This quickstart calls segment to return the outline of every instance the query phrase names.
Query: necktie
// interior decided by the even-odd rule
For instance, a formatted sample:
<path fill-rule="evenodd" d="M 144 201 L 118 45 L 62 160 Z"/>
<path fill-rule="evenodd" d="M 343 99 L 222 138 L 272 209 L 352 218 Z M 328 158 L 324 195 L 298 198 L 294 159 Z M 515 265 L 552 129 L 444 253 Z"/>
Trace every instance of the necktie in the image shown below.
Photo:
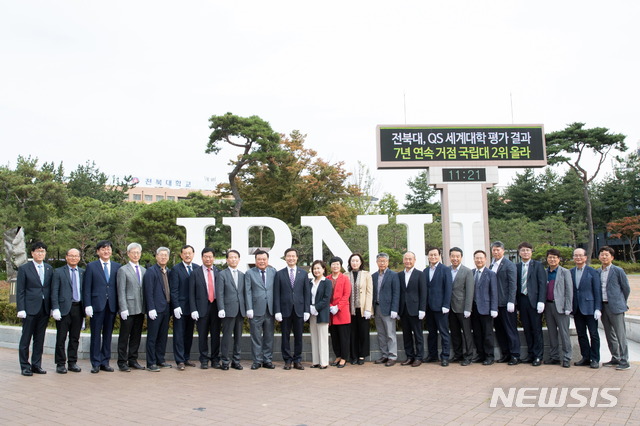
<path fill-rule="evenodd" d="M 41 265 L 38 265 L 38 273 L 41 283 L 41 285 L 44 285 L 44 278 L 43 265 L 39 264 Z"/>
<path fill-rule="evenodd" d="M 165 268 L 161 268 L 163 283 L 165 296 L 168 303 L 170 302 L 170 291 L 168 279 L 167 275 L 166 270 Z"/>
<path fill-rule="evenodd" d="M 264 270 L 260 270 L 261 274 L 263 285 L 266 285 L 266 281 L 265 272 Z"/>
<path fill-rule="evenodd" d="M 104 273 L 106 281 L 109 282 L 110 275 L 109 273 L 108 264 L 106 261 L 104 264 Z"/>
<path fill-rule="evenodd" d="M 523 263 L 522 266 L 522 275 L 521 284 L 522 282 L 521 290 L 523 295 L 527 295 L 527 280 L 528 264 Z"/>
<path fill-rule="evenodd" d="M 475 273 L 475 279 L 474 277 L 475 284 L 478 284 L 479 283 L 479 279 L 481 274 L 479 270 L 476 270 Z"/>
<path fill-rule="evenodd" d="M 207 268 L 208 274 L 208 299 L 211 304 L 215 298 L 213 280 L 213 274 L 211 268 Z"/>
<path fill-rule="evenodd" d="M 74 301 L 80 301 L 79 291 L 78 286 L 76 275 L 77 268 L 73 268 L 72 270 L 71 268 L 71 278 L 72 290 L 73 294 L 72 296 Z"/>
<path fill-rule="evenodd" d="M 191 265 L 187 265 L 187 270 L 188 276 L 190 276 L 192 272 Z"/>
<path fill-rule="evenodd" d="M 141 282 L 141 277 L 139 269 L 139 265 L 135 265 L 136 273 L 137 277 L 139 282 Z"/>
<path fill-rule="evenodd" d="M 290 280 L 290 282 L 292 289 L 294 286 L 294 280 L 295 282 L 294 273 L 294 269 L 292 268 L 291 267 L 289 276 Z"/>
<path fill-rule="evenodd" d="M 233 269 L 232 272 L 232 274 L 235 286 L 238 287 L 238 283 L 237 270 Z"/>

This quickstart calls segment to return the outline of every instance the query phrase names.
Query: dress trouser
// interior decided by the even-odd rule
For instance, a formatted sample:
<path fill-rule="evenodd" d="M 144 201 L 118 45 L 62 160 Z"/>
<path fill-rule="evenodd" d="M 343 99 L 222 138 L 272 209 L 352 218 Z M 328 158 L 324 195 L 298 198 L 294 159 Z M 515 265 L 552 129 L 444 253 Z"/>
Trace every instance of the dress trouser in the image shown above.
<path fill-rule="evenodd" d="M 400 318 L 403 332 L 403 343 L 405 352 L 407 359 L 422 360 L 424 357 L 424 340 L 422 326 L 422 321 L 416 316 L 409 315 L 406 311 Z"/>
<path fill-rule="evenodd" d="M 588 360 L 598 362 L 600 361 L 600 344 L 598 328 L 598 322 L 593 315 L 584 315 L 579 310 L 574 313 L 574 321 L 582 358 Z"/>
<path fill-rule="evenodd" d="M 625 313 L 614 314 L 610 310 L 607 302 L 603 302 L 602 321 L 608 346 L 613 359 L 621 362 L 623 361 L 628 362 L 629 358 L 628 346 L 627 344 L 625 322 Z"/>
<path fill-rule="evenodd" d="M 317 323 L 317 316 L 312 315 L 310 318 L 310 331 L 311 337 L 312 359 L 313 364 L 316 365 L 327 366 L 329 362 L 328 330 L 329 324 L 327 323 Z"/>
<path fill-rule="evenodd" d="M 449 323 L 451 339 L 451 345 L 454 357 L 464 359 L 469 361 L 473 358 L 474 348 L 474 344 L 472 335 L 471 318 L 465 318 L 463 313 L 456 313 L 450 310 L 449 315 Z"/>
<path fill-rule="evenodd" d="M 529 358 L 543 358 L 544 346 L 542 328 L 542 314 L 538 314 L 537 310 L 532 307 L 529 297 L 520 293 L 517 297 L 518 305 L 518 309 L 520 313 L 520 319 L 523 326 L 523 330 L 527 344 Z"/>
<path fill-rule="evenodd" d="M 120 332 L 118 340 L 118 365 L 125 365 L 129 362 L 137 362 L 142 330 L 144 321 L 144 313 L 139 313 L 141 314 L 129 315 L 126 320 L 121 320 L 120 325 Z"/>
<path fill-rule="evenodd" d="M 292 311 L 291 315 L 284 318 L 281 324 L 282 338 L 281 348 L 283 359 L 287 364 L 301 362 L 303 329 L 304 323 L 304 318 L 298 316 Z M 290 337 L 292 330 L 294 335 L 294 351 L 293 355 L 291 354 L 290 343 Z"/>
<path fill-rule="evenodd" d="M 273 359 L 273 354 L 274 332 L 275 328 L 274 317 L 268 313 L 261 316 L 254 316 L 254 318 L 250 319 L 250 331 L 252 346 L 252 355 L 254 363 L 272 363 Z"/>
<path fill-rule="evenodd" d="M 550 360 L 561 360 L 570 361 L 572 357 L 572 351 L 569 333 L 570 316 L 558 312 L 554 302 L 547 302 L 544 311 L 547 324 L 550 347 Z M 560 356 L 560 352 L 559 347 L 561 343 L 562 347 L 562 359 Z"/>
<path fill-rule="evenodd" d="M 370 320 L 365 319 L 362 315 L 361 308 L 356 308 L 356 315 L 351 315 L 351 349 L 350 354 L 353 359 L 362 358 L 367 358 L 370 354 Z"/>
<path fill-rule="evenodd" d="M 168 304 L 166 308 L 163 312 L 157 312 L 157 316 L 155 320 L 148 319 L 147 324 L 147 331 L 146 354 L 147 366 L 156 365 L 165 363 L 165 356 L 168 337 L 168 333 L 170 314 L 170 307 Z"/>
<path fill-rule="evenodd" d="M 517 328 L 517 316 L 516 312 L 508 312 L 507 307 L 498 307 L 498 317 L 494 319 L 495 335 L 501 350 L 502 356 L 511 356 L 516 358 L 520 358 L 520 343 Z"/>
<path fill-rule="evenodd" d="M 197 322 L 198 338 L 198 343 L 200 355 L 199 359 L 202 364 L 207 365 L 210 360 L 213 366 L 220 363 L 220 342 L 221 320 L 218 316 L 217 300 L 215 300 L 207 305 L 207 312 L 205 316 L 199 318 Z M 211 352 L 209 352 L 208 338 L 210 332 Z"/>
<path fill-rule="evenodd" d="M 42 357 L 44 341 L 49 315 L 45 310 L 43 301 L 40 310 L 36 315 L 28 315 L 23 319 L 22 334 L 19 343 L 19 360 L 21 369 L 30 368 L 31 366 L 40 367 Z M 29 347 L 33 337 L 33 342 L 31 360 L 31 365 L 29 362 Z"/>
<path fill-rule="evenodd" d="M 70 311 L 67 315 L 63 316 L 60 321 L 56 321 L 56 330 L 55 364 L 62 367 L 68 361 L 69 365 L 77 362 L 78 358 L 79 337 L 81 332 L 82 324 L 85 315 L 82 309 L 81 303 L 77 302 L 72 304 Z M 68 344 L 66 352 L 65 350 L 65 344 L 68 335 Z"/>
<path fill-rule="evenodd" d="M 381 352 L 381 357 L 393 360 L 397 360 L 397 349 L 396 326 L 396 321 L 389 316 L 383 316 L 379 307 L 376 303 L 375 312 L 375 322 L 377 331 L 379 347 Z"/>

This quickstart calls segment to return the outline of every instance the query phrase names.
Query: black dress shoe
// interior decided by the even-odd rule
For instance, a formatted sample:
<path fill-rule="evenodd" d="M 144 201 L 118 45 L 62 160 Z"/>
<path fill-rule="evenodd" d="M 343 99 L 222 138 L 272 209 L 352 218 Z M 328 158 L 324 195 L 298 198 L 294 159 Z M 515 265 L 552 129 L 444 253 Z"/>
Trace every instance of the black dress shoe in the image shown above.
<path fill-rule="evenodd" d="M 290 362 L 286 362 L 283 368 L 285 370 L 291 370 L 291 364 Z"/>
<path fill-rule="evenodd" d="M 227 364 L 222 364 L 220 368 L 220 369 L 224 371 L 228 371 L 229 369 L 229 365 Z"/>
<path fill-rule="evenodd" d="M 447 359 L 442 359 L 441 361 L 441 365 L 442 367 L 446 367 L 449 366 L 449 360 Z"/>
<path fill-rule="evenodd" d="M 591 361 L 590 364 L 590 368 L 597 369 L 600 367 L 599 362 L 595 361 Z"/>
<path fill-rule="evenodd" d="M 582 358 L 580 361 L 574 362 L 574 365 L 577 366 L 590 366 L 590 360 L 585 358 Z"/>
<path fill-rule="evenodd" d="M 452 362 L 450 363 L 459 362 L 463 360 L 463 357 L 461 356 L 457 356 L 457 355 L 455 356 L 448 361 Z"/>
<path fill-rule="evenodd" d="M 508 364 L 509 366 L 513 366 L 521 363 L 521 360 L 519 358 L 512 356 L 509 361 Z"/>
<path fill-rule="evenodd" d="M 365 362 L 365 358 L 358 358 L 357 363 L 357 365 L 363 365 Z"/>
<path fill-rule="evenodd" d="M 339 363 L 337 366 L 337 368 L 344 368 L 346 365 L 346 360 L 345 362 Z"/>
<path fill-rule="evenodd" d="M 570 368 L 570 361 L 568 360 L 563 360 L 562 363 L 562 367 L 565 368 Z"/>
<path fill-rule="evenodd" d="M 460 363 L 461 366 L 467 366 L 471 364 L 471 361 L 468 359 L 463 359 Z"/>
<path fill-rule="evenodd" d="M 485 359 L 481 364 L 486 366 L 494 364 L 494 360 L 489 358 Z"/>
<path fill-rule="evenodd" d="M 96 374 L 99 373 L 100 369 L 100 367 L 98 366 L 92 366 L 91 371 L 92 374 Z"/>
<path fill-rule="evenodd" d="M 470 362 L 475 363 L 482 363 L 485 359 L 479 356 L 476 356 L 470 360 L 472 361 Z"/>
<path fill-rule="evenodd" d="M 161 368 L 172 368 L 172 365 L 168 363 L 164 362 L 163 363 L 159 363 L 158 366 Z"/>
<path fill-rule="evenodd" d="M 231 366 L 231 368 L 238 370 L 243 370 L 243 366 L 239 363 L 232 363 Z"/>
<path fill-rule="evenodd" d="M 355 359 L 352 359 L 348 362 L 352 365 L 355 365 L 357 362 L 358 361 L 354 358 Z"/>
<path fill-rule="evenodd" d="M 264 363 L 261 365 L 265 368 L 270 369 L 275 369 L 275 365 L 273 363 L 269 362 L 268 363 Z"/>
<path fill-rule="evenodd" d="M 108 365 L 102 365 L 99 367 L 101 371 L 112 372 L 114 371 L 114 369 Z"/>
<path fill-rule="evenodd" d="M 64 365 L 58 365 L 56 368 L 56 373 L 61 374 L 67 374 L 67 367 L 66 369 Z"/>
<path fill-rule="evenodd" d="M 604 368 L 605 367 L 610 367 L 619 365 L 620 362 L 617 360 L 612 358 L 611 360 L 602 364 Z"/>
<path fill-rule="evenodd" d="M 184 371 L 186 368 L 185 364 L 183 363 L 178 363 L 177 365 L 177 369 L 180 371 Z"/>
<path fill-rule="evenodd" d="M 422 360 L 424 361 L 422 362 L 427 363 L 435 363 L 439 361 L 437 357 L 428 357 Z"/>
<path fill-rule="evenodd" d="M 304 370 L 304 368 L 300 362 L 296 362 L 293 364 L 293 368 L 299 370 Z M 338 366 L 339 368 L 343 368 L 346 363 L 346 360 L 344 365 L 343 363 L 342 366 L 343 367 L 340 367 L 340 363 Z"/>
<path fill-rule="evenodd" d="M 509 361 L 511 357 L 508 355 L 504 355 L 495 362 L 500 363 L 505 363 Z"/>
<path fill-rule="evenodd" d="M 124 364 L 120 364 L 118 365 L 119 371 L 126 372 L 130 372 L 131 370 L 131 368 L 127 366 L 129 365 Z"/>
<path fill-rule="evenodd" d="M 209 369 L 209 367 L 208 363 L 201 363 L 200 368 L 203 369 Z"/>
<path fill-rule="evenodd" d="M 253 363 L 251 366 L 251 370 L 256 370 L 260 368 L 261 368 L 261 364 L 259 363 Z"/>
<path fill-rule="evenodd" d="M 380 358 L 375 361 L 374 360 L 374 364 L 386 364 L 388 362 L 388 358 L 383 358 L 385 357 L 381 358 Z"/>
<path fill-rule="evenodd" d="M 137 370 L 144 370 L 145 368 L 136 361 L 132 361 L 134 362 L 129 362 L 128 365 L 130 367 Z M 194 364 L 193 366 L 195 366 Z"/>
<path fill-rule="evenodd" d="M 221 366 L 220 362 L 218 362 L 214 361 L 213 363 L 212 361 L 212 368 L 216 369 L 220 369 L 221 367 Z"/>
<path fill-rule="evenodd" d="M 196 367 L 196 364 L 193 362 L 189 360 L 187 360 L 184 362 L 185 366 L 190 367 Z"/>
<path fill-rule="evenodd" d="M 322 369 L 326 369 L 329 367 L 325 365 L 326 366 L 320 366 L 317 368 Z"/>
<path fill-rule="evenodd" d="M 403 366 L 411 365 L 414 361 L 414 359 L 412 358 L 408 358 L 408 359 L 401 363 L 400 365 Z"/>
<path fill-rule="evenodd" d="M 31 369 L 32 373 L 37 374 L 45 374 L 48 373 L 39 366 L 34 366 L 32 365 Z"/>
<path fill-rule="evenodd" d="M 81 368 L 75 363 L 69 363 L 68 366 L 68 371 L 74 372 L 77 373 L 81 372 Z"/>
<path fill-rule="evenodd" d="M 526 358 L 519 360 L 524 364 L 531 364 L 535 358 L 530 357 L 526 357 Z"/>
<path fill-rule="evenodd" d="M 23 370 L 22 368 L 21 374 L 24 376 L 32 376 L 33 374 L 31 368 L 24 368 Z"/>
<path fill-rule="evenodd" d="M 561 363 L 561 361 L 560 360 L 550 359 L 543 362 L 545 363 L 543 364 L 548 365 L 560 365 Z"/>
<path fill-rule="evenodd" d="M 160 367 L 157 365 L 154 364 L 152 365 L 147 366 L 147 371 L 154 372 L 158 372 L 160 371 Z"/>
<path fill-rule="evenodd" d="M 542 360 L 539 358 L 534 358 L 532 362 L 531 363 L 532 366 L 536 367 L 541 365 L 542 364 Z"/>
<path fill-rule="evenodd" d="M 320 364 L 314 364 L 309 367 L 311 368 L 320 368 Z"/>

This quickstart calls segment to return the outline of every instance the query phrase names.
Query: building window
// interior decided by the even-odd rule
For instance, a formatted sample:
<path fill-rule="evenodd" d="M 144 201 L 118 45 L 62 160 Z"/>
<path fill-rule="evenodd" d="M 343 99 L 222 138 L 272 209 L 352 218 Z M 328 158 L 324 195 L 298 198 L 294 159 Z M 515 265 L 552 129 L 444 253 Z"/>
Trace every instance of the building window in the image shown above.
<path fill-rule="evenodd" d="M 168 196 L 165 198 L 169 201 L 175 201 L 175 196 Z"/>
<path fill-rule="evenodd" d="M 133 201 L 141 201 L 141 194 L 132 194 L 133 196 Z"/>
<path fill-rule="evenodd" d="M 144 197 L 144 201 L 147 202 L 152 202 L 153 200 L 152 195 L 145 195 Z"/>
<path fill-rule="evenodd" d="M 160 201 L 164 200 L 164 196 L 160 195 L 156 195 L 156 201 Z"/>

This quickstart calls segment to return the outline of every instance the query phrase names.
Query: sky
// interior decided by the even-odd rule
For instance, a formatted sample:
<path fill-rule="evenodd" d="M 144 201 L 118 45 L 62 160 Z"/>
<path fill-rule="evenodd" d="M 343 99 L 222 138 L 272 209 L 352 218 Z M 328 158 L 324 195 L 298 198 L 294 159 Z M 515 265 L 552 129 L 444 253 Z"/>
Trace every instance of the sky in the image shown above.
<path fill-rule="evenodd" d="M 577 121 L 627 135 L 626 144 L 635 148 L 640 140 L 640 57 L 638 53 L 640 1 L 521 1 L 517 0 L 383 1 L 162 1 L 0 0 L 0 164 L 14 166 L 19 154 L 64 164 L 68 173 L 90 159 L 109 175 L 188 181 L 204 189 L 227 179 L 228 161 L 239 153 L 237 148 L 226 147 L 217 155 L 204 153 L 210 135 L 208 117 L 229 112 L 243 116 L 258 115 L 279 132 L 287 134 L 296 129 L 307 135 L 306 146 L 331 162 L 344 161 L 347 171 L 355 171 L 359 160 L 371 169 L 379 190 L 377 196 L 389 191 L 402 202 L 407 191 L 406 182 L 420 170 L 376 170 L 376 124 L 543 124 L 546 132 L 560 130 Z M 499 185 L 506 185 L 518 169 L 503 169 Z"/>

